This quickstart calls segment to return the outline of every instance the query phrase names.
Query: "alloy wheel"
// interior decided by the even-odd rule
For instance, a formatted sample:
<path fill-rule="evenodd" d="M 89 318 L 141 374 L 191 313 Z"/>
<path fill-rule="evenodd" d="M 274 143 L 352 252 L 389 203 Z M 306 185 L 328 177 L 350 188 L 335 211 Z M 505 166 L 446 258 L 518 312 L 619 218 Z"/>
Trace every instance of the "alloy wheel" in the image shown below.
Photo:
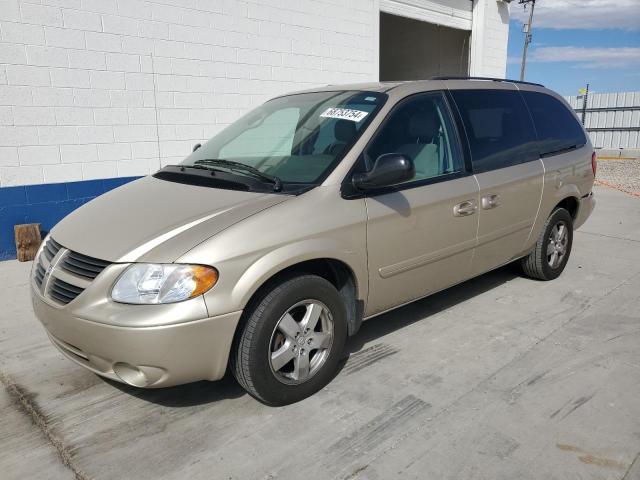
<path fill-rule="evenodd" d="M 568 233 L 568 228 L 564 221 L 558 221 L 551 230 L 548 238 L 547 251 L 547 260 L 550 267 L 554 269 L 558 267 L 562 262 L 567 252 L 567 247 L 569 238 Z"/>
<path fill-rule="evenodd" d="M 295 304 L 284 313 L 277 323 L 271 336 L 269 355 L 269 363 L 272 371 L 278 380 L 286 384 L 301 384 L 308 380 L 320 370 L 328 358 L 333 341 L 334 322 L 330 311 L 322 302 L 316 300 L 305 300 Z"/>

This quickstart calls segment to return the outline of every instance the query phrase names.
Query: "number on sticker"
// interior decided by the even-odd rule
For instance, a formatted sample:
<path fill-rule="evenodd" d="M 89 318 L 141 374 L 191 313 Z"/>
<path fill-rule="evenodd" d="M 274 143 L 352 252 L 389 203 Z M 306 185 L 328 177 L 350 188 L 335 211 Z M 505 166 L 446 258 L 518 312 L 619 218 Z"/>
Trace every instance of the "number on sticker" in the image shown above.
<path fill-rule="evenodd" d="M 323 112 L 320 116 L 324 118 L 332 118 L 348 120 L 356 122 L 359 122 L 367 116 L 368 112 L 357 110 L 342 108 L 337 108 L 329 108 Z"/>

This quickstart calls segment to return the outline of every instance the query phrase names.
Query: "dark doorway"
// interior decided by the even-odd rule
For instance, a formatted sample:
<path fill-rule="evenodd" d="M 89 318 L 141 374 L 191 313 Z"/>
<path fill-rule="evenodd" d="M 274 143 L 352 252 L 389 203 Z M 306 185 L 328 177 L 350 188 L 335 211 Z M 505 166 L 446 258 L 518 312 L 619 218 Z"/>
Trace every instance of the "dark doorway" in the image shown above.
<path fill-rule="evenodd" d="M 380 81 L 409 80 L 425 79 L 439 75 L 468 75 L 470 32 L 385 13 L 380 13 L 380 70 L 379 75 Z"/>

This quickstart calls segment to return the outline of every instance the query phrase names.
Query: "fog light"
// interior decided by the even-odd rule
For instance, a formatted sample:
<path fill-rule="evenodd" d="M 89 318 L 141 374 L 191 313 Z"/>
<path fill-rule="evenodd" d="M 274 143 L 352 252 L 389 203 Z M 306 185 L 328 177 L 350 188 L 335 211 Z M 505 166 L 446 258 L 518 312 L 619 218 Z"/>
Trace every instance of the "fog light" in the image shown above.
<path fill-rule="evenodd" d="M 119 362 L 113 365 L 113 371 L 124 383 L 138 387 L 146 387 L 150 383 L 145 374 L 141 369 L 126 363 Z"/>
<path fill-rule="evenodd" d="M 163 368 L 144 365 L 135 366 L 124 362 L 117 362 L 111 367 L 116 376 L 123 382 L 129 385 L 140 387 L 150 387 L 162 381 L 167 375 L 167 371 Z"/>

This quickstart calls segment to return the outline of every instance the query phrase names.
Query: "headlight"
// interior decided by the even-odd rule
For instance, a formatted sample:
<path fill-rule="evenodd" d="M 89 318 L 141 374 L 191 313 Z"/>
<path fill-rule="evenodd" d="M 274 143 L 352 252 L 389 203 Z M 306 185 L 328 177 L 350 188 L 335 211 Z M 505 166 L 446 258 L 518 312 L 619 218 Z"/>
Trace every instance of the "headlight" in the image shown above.
<path fill-rule="evenodd" d="M 165 264 L 132 264 L 119 278 L 112 289 L 111 296 L 114 301 L 123 303 L 136 304 L 161 304 L 178 302 L 192 298 L 202 294 L 209 290 L 217 282 L 218 272 L 214 268 L 197 265 Z"/>

